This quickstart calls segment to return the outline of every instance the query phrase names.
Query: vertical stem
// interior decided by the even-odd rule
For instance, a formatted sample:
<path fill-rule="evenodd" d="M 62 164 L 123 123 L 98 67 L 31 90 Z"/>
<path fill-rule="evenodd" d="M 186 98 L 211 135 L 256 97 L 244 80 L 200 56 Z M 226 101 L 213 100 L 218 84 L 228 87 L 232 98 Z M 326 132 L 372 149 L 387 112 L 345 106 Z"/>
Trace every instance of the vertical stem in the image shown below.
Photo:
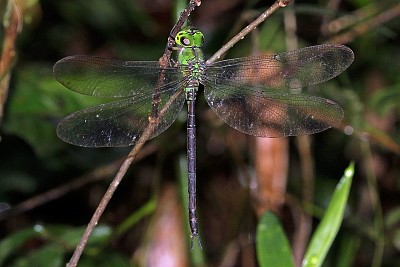
<path fill-rule="evenodd" d="M 15 47 L 16 40 L 19 33 L 22 17 L 17 5 L 13 0 L 9 0 L 7 5 L 7 9 L 5 12 L 5 16 L 8 16 L 8 20 L 5 20 L 4 27 L 5 25 L 4 33 L 3 48 L 0 57 L 0 124 L 4 115 L 4 106 L 7 99 L 12 66 L 14 62 L 16 54 Z"/>
<path fill-rule="evenodd" d="M 381 266 L 382 261 L 385 242 L 384 235 L 384 228 L 383 215 L 379 192 L 377 182 L 377 178 L 373 169 L 372 154 L 370 147 L 369 141 L 361 141 L 361 149 L 363 157 L 367 182 L 373 211 L 374 215 L 374 228 L 375 248 L 371 265 L 373 267 L 377 267 Z"/>
<path fill-rule="evenodd" d="M 300 156 L 302 187 L 302 195 L 301 193 L 302 203 L 309 203 L 313 201 L 314 181 L 315 180 L 313 156 L 311 149 L 311 145 L 312 137 L 307 135 L 296 137 L 297 145 Z M 312 224 L 312 218 L 307 214 L 300 211 L 296 218 L 297 224 L 293 237 L 293 253 L 295 264 L 296 266 L 300 266 L 310 237 Z M 288 8 L 284 10 L 284 21 L 286 37 L 286 45 L 288 50 L 294 50 L 298 49 L 298 41 L 296 33 L 297 28 L 296 17 L 293 8 Z"/>

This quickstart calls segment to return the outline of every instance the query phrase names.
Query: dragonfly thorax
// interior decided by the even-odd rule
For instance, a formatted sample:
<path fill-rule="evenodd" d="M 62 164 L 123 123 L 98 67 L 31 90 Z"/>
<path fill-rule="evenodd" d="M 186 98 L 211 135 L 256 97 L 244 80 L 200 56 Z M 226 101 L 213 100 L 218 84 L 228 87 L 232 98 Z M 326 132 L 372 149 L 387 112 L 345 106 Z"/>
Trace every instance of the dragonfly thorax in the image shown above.
<path fill-rule="evenodd" d="M 179 64 L 185 81 L 186 81 L 184 90 L 185 90 L 187 100 L 195 100 L 196 95 L 199 85 L 202 81 L 204 75 L 205 67 L 204 57 L 203 53 L 200 48 L 196 47 L 192 47 L 188 48 L 183 47 L 180 51 L 178 58 Z"/>

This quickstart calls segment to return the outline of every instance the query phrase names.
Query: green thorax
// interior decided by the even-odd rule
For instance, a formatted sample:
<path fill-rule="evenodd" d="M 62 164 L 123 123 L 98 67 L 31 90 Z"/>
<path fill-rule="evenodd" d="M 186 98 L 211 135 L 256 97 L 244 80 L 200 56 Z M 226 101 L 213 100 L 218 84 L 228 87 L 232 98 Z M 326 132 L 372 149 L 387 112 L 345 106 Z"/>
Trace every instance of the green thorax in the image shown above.
<path fill-rule="evenodd" d="M 186 87 L 184 89 L 186 94 L 186 98 L 189 102 L 195 100 L 198 88 L 204 74 L 205 65 L 204 60 L 204 56 L 202 51 L 200 47 L 204 44 L 204 35 L 198 30 L 194 28 L 188 27 L 183 29 L 176 35 L 175 39 L 176 43 L 181 47 L 178 57 L 178 62 L 181 67 L 182 73 L 187 79 Z"/>

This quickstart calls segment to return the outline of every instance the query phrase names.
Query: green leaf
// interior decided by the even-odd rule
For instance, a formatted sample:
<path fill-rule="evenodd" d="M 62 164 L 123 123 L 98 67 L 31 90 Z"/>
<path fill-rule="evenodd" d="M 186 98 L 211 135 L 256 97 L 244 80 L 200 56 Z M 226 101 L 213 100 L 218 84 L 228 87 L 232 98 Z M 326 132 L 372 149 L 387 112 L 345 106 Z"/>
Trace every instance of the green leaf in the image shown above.
<path fill-rule="evenodd" d="M 35 236 L 39 235 L 38 234 L 33 228 L 27 228 L 29 229 L 24 229 L 16 232 L 8 236 L 0 241 L 0 266 L 3 266 L 3 264 L 9 256 L 13 253 L 28 240 Z"/>
<path fill-rule="evenodd" d="M 107 267 L 111 266 L 124 267 L 130 267 L 135 266 L 130 263 L 129 258 L 123 255 L 117 253 L 113 251 L 104 251 L 101 253 L 97 254 L 93 256 L 83 255 L 78 265 L 80 267 L 94 267 L 92 266 L 101 267 Z"/>
<path fill-rule="evenodd" d="M 51 225 L 53 226 L 46 227 L 44 232 L 48 239 L 52 240 L 53 239 L 59 239 L 73 247 L 77 245 L 82 237 L 82 236 L 86 227 L 87 226 L 73 227 L 65 225 Z M 90 246 L 97 248 L 107 246 L 112 233 L 112 229 L 108 226 L 104 225 L 97 225 L 91 234 L 87 244 L 89 248 Z"/>
<path fill-rule="evenodd" d="M 139 221 L 153 213 L 154 213 L 157 204 L 155 199 L 153 198 L 152 198 L 145 204 L 134 212 L 126 219 L 115 229 L 115 234 L 113 235 L 119 236 L 125 233 L 131 228 L 139 222 Z"/>
<path fill-rule="evenodd" d="M 49 267 L 59 267 L 63 266 L 64 258 L 64 251 L 61 247 L 54 244 L 48 244 L 50 245 L 43 246 L 33 251 L 26 257 L 22 257 L 17 260 L 13 265 L 13 267 L 44 267 L 42 266 Z"/>
<path fill-rule="evenodd" d="M 325 214 L 314 234 L 309 245 L 301 266 L 310 267 L 314 267 L 321 266 L 332 243 L 336 236 L 342 222 L 346 204 L 350 190 L 352 179 L 354 172 L 354 163 L 351 163 L 345 171 L 344 175 L 337 185 Z"/>
<path fill-rule="evenodd" d="M 16 74 L 16 83 L 9 100 L 4 128 L 7 133 L 18 136 L 31 145 L 37 155 L 50 158 L 58 149 L 64 146 L 63 142 L 59 140 L 56 134 L 56 127 L 59 121 L 69 113 L 99 103 L 104 102 L 104 99 L 94 97 L 86 96 L 72 92 L 65 88 L 53 78 L 51 65 L 36 64 L 19 68 Z"/>
<path fill-rule="evenodd" d="M 356 266 L 355 263 L 356 262 L 359 249 L 360 245 L 361 237 L 350 234 L 347 235 L 341 236 L 339 244 L 339 248 L 337 253 L 335 253 L 336 259 L 336 265 L 334 266 L 341 267 Z"/>
<path fill-rule="evenodd" d="M 261 267 L 274 266 L 283 266 L 287 267 L 294 266 L 294 261 L 292 257 L 292 252 L 288 241 L 280 223 L 276 216 L 272 212 L 268 212 L 263 215 L 257 229 L 257 240 L 256 244 L 257 254 L 258 261 Z"/>
<path fill-rule="evenodd" d="M 400 219 L 400 206 L 397 206 L 388 211 L 386 216 L 385 217 L 385 226 L 388 227 L 395 227 L 398 223 L 399 225 Z"/>

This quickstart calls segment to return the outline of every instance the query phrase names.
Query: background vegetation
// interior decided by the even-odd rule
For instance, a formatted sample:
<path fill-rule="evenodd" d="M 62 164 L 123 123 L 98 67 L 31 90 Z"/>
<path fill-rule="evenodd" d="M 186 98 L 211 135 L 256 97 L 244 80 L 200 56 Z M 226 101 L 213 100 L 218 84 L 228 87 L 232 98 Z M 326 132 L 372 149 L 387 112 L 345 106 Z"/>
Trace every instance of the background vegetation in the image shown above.
<path fill-rule="evenodd" d="M 312 232 L 322 215 L 334 188 L 350 161 L 355 161 L 356 170 L 343 224 L 325 262 L 325 266 L 400 266 L 400 157 L 400 108 L 400 5 L 397 0 L 300 1 L 280 9 L 265 23 L 231 50 L 226 57 L 238 57 L 258 53 L 276 53 L 325 42 L 336 42 L 348 45 L 355 53 L 355 62 L 340 77 L 311 89 L 317 94 L 333 99 L 344 108 L 345 118 L 339 127 L 309 137 L 282 139 L 259 139 L 241 134 L 223 123 L 209 108 L 200 94 L 197 106 L 198 122 L 198 202 L 203 251 L 189 252 L 184 191 L 186 146 L 186 119 L 185 111 L 167 131 L 145 145 L 111 201 L 83 256 L 81 266 L 119 266 L 140 265 L 157 266 L 157 259 L 165 267 L 167 260 L 174 262 L 171 266 L 203 265 L 212 266 L 257 266 L 255 254 L 255 236 L 258 218 L 265 210 L 273 210 L 278 214 L 293 249 L 296 263 L 300 262 Z M 67 262 L 101 197 L 130 148 L 89 149 L 71 146 L 58 139 L 55 130 L 58 122 L 69 113 L 101 102 L 101 100 L 71 92 L 55 81 L 52 75 L 52 67 L 57 60 L 69 55 L 82 54 L 130 60 L 159 60 L 177 13 L 186 5 L 178 1 L 118 0 L 65 0 L 17 0 L 22 16 L 13 17 L 9 10 L 11 1 L 0 0 L 1 31 L 0 91 L 6 92 L 1 120 L 0 165 L 0 266 L 62 266 Z M 205 54 L 209 57 L 242 28 L 269 6 L 274 1 L 204 0 L 191 16 L 191 23 L 206 35 Z M 18 22 L 18 31 L 8 31 L 14 22 Z"/>

